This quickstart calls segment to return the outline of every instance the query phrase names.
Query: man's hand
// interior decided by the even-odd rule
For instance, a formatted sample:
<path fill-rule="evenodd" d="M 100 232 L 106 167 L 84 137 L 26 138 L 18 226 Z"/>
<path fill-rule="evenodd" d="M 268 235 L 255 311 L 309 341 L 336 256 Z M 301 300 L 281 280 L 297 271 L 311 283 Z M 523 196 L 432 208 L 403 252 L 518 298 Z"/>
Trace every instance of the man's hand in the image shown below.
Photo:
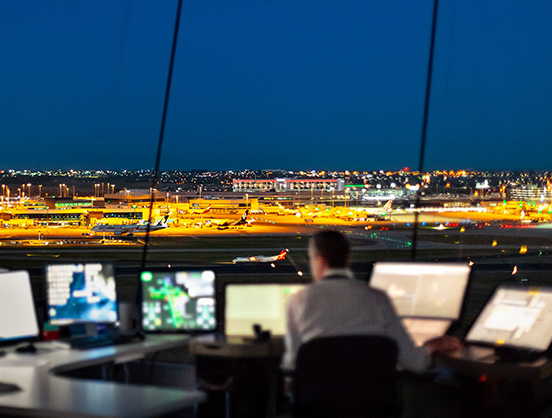
<path fill-rule="evenodd" d="M 460 349 L 462 346 L 462 342 L 458 338 L 451 336 L 444 336 L 442 337 L 436 338 L 428 341 L 424 343 L 424 347 L 432 354 L 436 352 L 453 351 Z"/>

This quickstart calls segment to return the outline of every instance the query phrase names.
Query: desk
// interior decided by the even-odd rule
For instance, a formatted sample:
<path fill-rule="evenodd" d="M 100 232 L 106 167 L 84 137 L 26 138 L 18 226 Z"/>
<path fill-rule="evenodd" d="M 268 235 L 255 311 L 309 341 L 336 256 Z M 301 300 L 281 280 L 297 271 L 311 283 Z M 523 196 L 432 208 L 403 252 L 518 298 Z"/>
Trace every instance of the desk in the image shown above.
<path fill-rule="evenodd" d="M 195 338 L 190 344 L 190 352 L 198 356 L 211 356 L 231 358 L 273 358 L 280 359 L 284 351 L 284 344 L 283 337 L 273 337 L 269 340 L 264 342 L 258 342 L 252 337 L 227 337 L 223 340 L 218 340 L 210 336 L 200 338 Z"/>
<path fill-rule="evenodd" d="M 463 384 L 464 392 L 464 417 L 486 417 L 490 415 L 497 417 L 527 417 L 540 416 L 542 409 L 552 401 L 552 388 L 549 381 L 552 376 L 552 362 L 544 356 L 532 362 L 510 362 L 500 361 L 493 348 L 468 345 L 453 353 L 440 353 L 435 358 L 437 365 L 448 367 L 452 369 Z"/>
<path fill-rule="evenodd" d="M 275 416 L 282 394 L 278 391 L 281 387 L 279 365 L 281 356 L 284 350 L 283 338 L 276 336 L 267 341 L 260 342 L 251 337 L 227 337 L 221 341 L 212 337 L 196 338 L 190 343 L 190 352 L 196 356 L 196 368 L 199 386 L 206 390 L 209 398 L 206 405 L 201 406 L 207 411 L 205 416 L 248 417 Z M 225 393 L 224 400 L 219 397 L 221 393 Z"/>
<path fill-rule="evenodd" d="M 545 355 L 533 362 L 509 362 L 501 361 L 495 353 L 493 348 L 470 345 L 466 345 L 460 350 L 450 353 L 441 353 L 436 356 L 436 360 L 438 364 L 448 366 L 457 373 L 465 376 L 478 377 L 483 375 L 495 378 L 503 378 L 524 380 L 531 381 L 539 381 L 552 377 L 552 363 Z"/>
<path fill-rule="evenodd" d="M 191 339 L 181 336 L 161 335 L 147 337 L 145 341 L 101 348 L 82 350 L 48 348 L 48 344 L 40 343 L 37 354 L 19 354 L 11 352 L 0 359 L 0 381 L 16 384 L 23 390 L 0 395 L 0 415 L 26 416 L 59 418 L 66 417 L 97 417 L 132 418 L 151 417 L 193 406 L 205 400 L 205 395 L 201 392 L 142 385 L 124 385 L 116 382 L 86 380 L 60 376 L 55 374 L 110 362 L 123 363 L 142 358 L 146 355 L 164 350 L 181 347 L 185 348 Z"/>

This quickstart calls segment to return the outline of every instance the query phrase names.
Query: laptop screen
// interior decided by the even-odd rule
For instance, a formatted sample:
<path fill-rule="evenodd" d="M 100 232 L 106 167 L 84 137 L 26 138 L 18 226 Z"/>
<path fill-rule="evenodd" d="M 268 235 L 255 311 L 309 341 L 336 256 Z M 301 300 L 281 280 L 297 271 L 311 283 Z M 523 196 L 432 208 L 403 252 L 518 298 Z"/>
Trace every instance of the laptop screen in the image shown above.
<path fill-rule="evenodd" d="M 542 287 L 518 287 L 501 285 L 496 290 L 470 329 L 465 339 L 468 342 L 510 347 L 531 350 L 546 351 L 552 342 L 552 288 Z"/>
<path fill-rule="evenodd" d="M 460 315 L 463 301 L 471 269 L 468 265 L 453 263 L 386 262 L 379 262 L 374 264 L 370 280 L 370 286 L 385 291 L 392 301 L 399 316 L 424 317 L 450 319 L 458 319 Z"/>
<path fill-rule="evenodd" d="M 306 284 L 277 283 L 279 284 L 227 284 L 225 288 L 225 335 L 230 336 L 250 336 L 254 334 L 253 329 L 253 324 L 259 324 L 263 329 L 271 331 L 272 335 L 284 335 L 286 328 L 286 307 L 289 296 L 295 292 L 303 288 Z"/>
<path fill-rule="evenodd" d="M 0 273 L 0 345 L 38 338 L 40 332 L 36 315 L 34 300 L 29 275 L 27 271 L 12 271 Z"/>
<path fill-rule="evenodd" d="M 172 269 L 163 271 L 143 271 L 140 276 L 142 287 L 142 301 L 141 305 L 142 329 L 147 332 L 212 332 L 217 330 L 215 288 L 215 273 L 210 270 L 201 270 L 189 271 Z"/>
<path fill-rule="evenodd" d="M 92 262 L 90 263 L 54 264 L 46 266 L 46 280 L 48 296 L 48 315 L 51 323 L 55 325 L 65 325 L 90 322 L 97 323 L 115 323 L 118 319 L 116 286 L 114 268 L 113 264 Z"/>

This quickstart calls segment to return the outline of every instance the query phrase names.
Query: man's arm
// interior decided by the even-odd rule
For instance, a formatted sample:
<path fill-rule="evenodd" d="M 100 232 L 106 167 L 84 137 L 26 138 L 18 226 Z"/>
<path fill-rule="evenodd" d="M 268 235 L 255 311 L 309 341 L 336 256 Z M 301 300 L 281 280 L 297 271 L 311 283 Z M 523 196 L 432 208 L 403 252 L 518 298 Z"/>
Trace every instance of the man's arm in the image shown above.
<path fill-rule="evenodd" d="M 297 302 L 296 294 L 290 296 L 286 310 L 287 310 L 286 323 L 286 333 L 284 339 L 285 348 L 282 360 L 281 367 L 284 371 L 292 371 L 295 367 L 295 359 L 301 343 L 301 340 L 295 316 L 295 312 L 298 301 Z"/>

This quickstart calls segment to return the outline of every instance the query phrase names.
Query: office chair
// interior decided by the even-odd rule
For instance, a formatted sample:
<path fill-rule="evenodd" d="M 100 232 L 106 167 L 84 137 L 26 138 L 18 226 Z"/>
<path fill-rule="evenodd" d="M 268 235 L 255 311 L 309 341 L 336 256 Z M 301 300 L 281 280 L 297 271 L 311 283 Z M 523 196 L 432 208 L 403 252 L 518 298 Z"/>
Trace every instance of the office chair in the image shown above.
<path fill-rule="evenodd" d="M 307 342 L 300 347 L 296 361 L 296 365 L 293 377 L 293 393 L 292 414 L 294 418 L 352 417 L 397 417 L 400 413 L 396 383 L 397 383 L 396 366 L 398 354 L 398 347 L 394 340 L 381 336 L 339 336 L 318 338 Z"/>

